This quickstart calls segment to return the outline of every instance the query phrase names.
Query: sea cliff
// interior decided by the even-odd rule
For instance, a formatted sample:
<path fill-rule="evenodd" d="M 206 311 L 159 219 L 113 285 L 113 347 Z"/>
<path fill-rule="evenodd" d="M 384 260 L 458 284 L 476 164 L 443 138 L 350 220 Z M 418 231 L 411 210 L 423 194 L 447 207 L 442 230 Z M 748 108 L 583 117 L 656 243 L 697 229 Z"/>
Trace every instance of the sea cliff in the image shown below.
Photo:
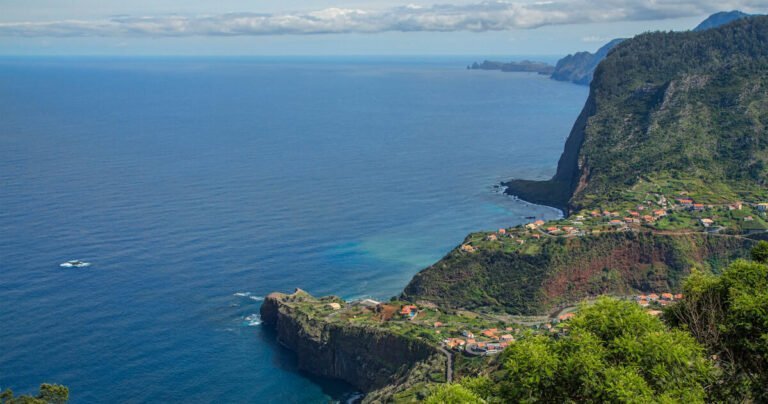
<path fill-rule="evenodd" d="M 445 382 L 446 359 L 435 344 L 431 344 L 417 338 L 412 338 L 370 325 L 357 325 L 350 322 L 328 320 L 336 314 L 327 306 L 332 303 L 345 304 L 341 299 L 330 297 L 317 299 L 300 289 L 292 294 L 273 293 L 266 297 L 261 307 L 261 316 L 264 325 L 274 329 L 279 343 L 296 353 L 299 369 L 315 375 L 343 380 L 366 393 L 366 402 L 388 401 L 400 391 L 421 383 Z M 329 316 L 323 316 L 324 311 L 327 307 Z"/>

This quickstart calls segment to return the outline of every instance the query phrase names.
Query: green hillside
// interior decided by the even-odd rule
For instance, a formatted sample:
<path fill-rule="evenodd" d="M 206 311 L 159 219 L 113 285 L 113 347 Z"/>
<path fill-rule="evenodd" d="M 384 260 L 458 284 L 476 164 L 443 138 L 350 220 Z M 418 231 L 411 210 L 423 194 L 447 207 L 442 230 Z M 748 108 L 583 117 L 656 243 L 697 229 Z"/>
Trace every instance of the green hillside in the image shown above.
<path fill-rule="evenodd" d="M 699 193 L 708 199 L 722 200 L 736 198 L 756 201 L 765 197 L 768 149 L 768 17 L 755 17 L 704 32 L 660 33 L 644 34 L 619 44 L 597 69 L 590 96 L 581 118 L 574 126 L 553 180 L 543 183 L 510 180 L 508 192 L 539 202 L 547 202 L 548 189 L 565 187 L 567 191 L 548 202 L 574 210 L 622 199 L 620 193 L 629 189 L 642 180 L 653 182 L 663 178 L 675 179 L 683 185 L 669 193 Z"/>

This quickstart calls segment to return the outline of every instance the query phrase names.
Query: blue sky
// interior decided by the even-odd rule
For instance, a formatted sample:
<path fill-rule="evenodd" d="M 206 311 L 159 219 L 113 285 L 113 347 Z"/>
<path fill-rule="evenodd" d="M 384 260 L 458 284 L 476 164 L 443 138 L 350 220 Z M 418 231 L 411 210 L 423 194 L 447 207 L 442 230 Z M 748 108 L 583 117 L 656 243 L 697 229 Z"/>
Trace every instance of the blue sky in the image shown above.
<path fill-rule="evenodd" d="M 343 0 L 220 0 L 212 1 L 190 0 L 2 0 L 0 4 L 0 54 L 86 55 L 475 55 L 560 55 L 581 50 L 594 50 L 612 38 L 630 36 L 649 30 L 688 30 L 713 12 L 735 9 L 763 14 L 768 8 L 764 0 L 506 0 L 502 1 L 464 0 Z"/>

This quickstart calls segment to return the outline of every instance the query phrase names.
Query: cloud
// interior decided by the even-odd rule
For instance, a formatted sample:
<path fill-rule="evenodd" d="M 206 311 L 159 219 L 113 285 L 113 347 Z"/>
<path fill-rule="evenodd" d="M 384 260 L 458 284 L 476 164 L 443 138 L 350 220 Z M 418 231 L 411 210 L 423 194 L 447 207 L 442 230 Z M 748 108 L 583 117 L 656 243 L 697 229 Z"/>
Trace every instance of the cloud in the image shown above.
<path fill-rule="evenodd" d="M 370 10 L 343 8 L 329 8 L 315 11 L 267 14 L 251 13 L 231 13 L 215 15 L 200 15 L 120 16 L 102 20 L 68 20 L 37 22 L 0 22 L 0 36 L 41 37 L 128 36 L 176 37 L 181 36 L 218 36 L 301 35 L 319 34 L 401 32 L 497 31 L 535 28 L 550 25 L 662 19 L 704 15 L 725 9 L 739 9 L 751 11 L 764 7 L 762 0 L 636 0 L 554 0 L 533 2 L 511 1 L 487 1 L 474 4 L 419 6 L 409 5 L 380 10 Z"/>

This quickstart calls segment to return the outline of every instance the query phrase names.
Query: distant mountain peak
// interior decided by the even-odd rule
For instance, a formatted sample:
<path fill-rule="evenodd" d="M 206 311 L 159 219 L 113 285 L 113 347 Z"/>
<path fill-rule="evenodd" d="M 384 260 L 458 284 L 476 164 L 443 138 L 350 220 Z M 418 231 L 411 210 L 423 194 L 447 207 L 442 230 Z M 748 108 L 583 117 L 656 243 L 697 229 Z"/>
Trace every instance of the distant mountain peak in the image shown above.
<path fill-rule="evenodd" d="M 751 17 L 752 15 L 736 10 L 731 11 L 725 11 L 716 13 L 711 15 L 692 30 L 695 31 L 702 31 L 718 27 L 727 24 L 736 20 L 744 18 Z"/>

